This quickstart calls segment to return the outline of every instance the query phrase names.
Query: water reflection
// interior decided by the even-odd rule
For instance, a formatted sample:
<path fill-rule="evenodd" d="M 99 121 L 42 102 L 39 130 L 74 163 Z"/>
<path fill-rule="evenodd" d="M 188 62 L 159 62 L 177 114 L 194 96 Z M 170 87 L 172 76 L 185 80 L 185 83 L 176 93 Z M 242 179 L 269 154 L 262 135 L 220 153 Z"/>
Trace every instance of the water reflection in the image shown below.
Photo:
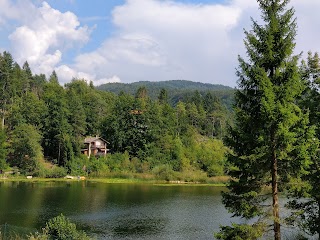
<path fill-rule="evenodd" d="M 230 224 L 229 215 L 221 204 L 220 193 L 223 188 L 218 188 L 203 186 L 160 186 L 137 184 L 108 184 L 88 182 L 77 182 L 31 183 L 5 182 L 0 184 L 0 226 L 5 223 L 33 230 L 41 228 L 48 219 L 62 213 L 70 218 L 91 235 L 99 239 L 209 239 L 213 239 L 213 232 L 218 230 L 220 224 Z"/>

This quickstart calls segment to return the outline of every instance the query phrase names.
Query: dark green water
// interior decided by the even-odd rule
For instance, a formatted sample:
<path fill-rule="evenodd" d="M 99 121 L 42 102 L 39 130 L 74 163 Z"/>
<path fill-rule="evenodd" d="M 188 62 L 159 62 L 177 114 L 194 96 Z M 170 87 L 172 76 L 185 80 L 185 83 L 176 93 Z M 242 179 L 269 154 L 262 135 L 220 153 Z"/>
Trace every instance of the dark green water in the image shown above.
<path fill-rule="evenodd" d="M 231 219 L 221 202 L 221 192 L 225 188 L 205 186 L 159 186 L 147 184 L 113 184 L 97 183 L 81 181 L 77 182 L 28 183 L 22 182 L 0 182 L 0 231 L 4 232 L 4 228 L 8 231 L 12 230 L 19 233 L 28 233 L 41 229 L 47 220 L 62 213 L 76 223 L 78 227 L 84 230 L 91 236 L 97 239 L 128 240 L 204 240 L 213 239 L 213 233 L 219 230 L 219 226 L 230 224 Z M 282 228 L 283 239 L 293 239 L 294 230 Z M 272 240 L 272 235 L 265 237 Z M 234 222 L 240 219 L 233 219 Z"/>
<path fill-rule="evenodd" d="M 230 224 L 229 216 L 221 203 L 220 193 L 223 189 L 218 187 L 198 186 L 157 186 L 145 184 L 110 184 L 86 182 L 31 183 L 15 182 L 0 183 L 0 226 L 6 224 L 7 228 L 23 232 L 28 232 L 41 228 L 48 219 L 62 213 L 69 218 L 90 235 L 100 239 L 179 239 L 183 240 L 190 239 L 213 239 L 213 232 L 219 230 L 219 224 Z"/>

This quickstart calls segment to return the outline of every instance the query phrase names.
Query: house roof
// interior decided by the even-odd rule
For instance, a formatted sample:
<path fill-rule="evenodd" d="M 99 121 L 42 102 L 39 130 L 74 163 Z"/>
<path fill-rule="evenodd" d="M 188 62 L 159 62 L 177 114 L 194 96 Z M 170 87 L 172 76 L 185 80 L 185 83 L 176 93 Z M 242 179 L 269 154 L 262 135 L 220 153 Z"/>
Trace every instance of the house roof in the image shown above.
<path fill-rule="evenodd" d="M 90 137 L 86 137 L 84 141 L 84 143 L 89 143 L 99 140 L 101 140 L 106 143 L 110 143 L 109 142 L 102 138 L 97 136 L 95 137 L 94 137 L 88 136 Z"/>

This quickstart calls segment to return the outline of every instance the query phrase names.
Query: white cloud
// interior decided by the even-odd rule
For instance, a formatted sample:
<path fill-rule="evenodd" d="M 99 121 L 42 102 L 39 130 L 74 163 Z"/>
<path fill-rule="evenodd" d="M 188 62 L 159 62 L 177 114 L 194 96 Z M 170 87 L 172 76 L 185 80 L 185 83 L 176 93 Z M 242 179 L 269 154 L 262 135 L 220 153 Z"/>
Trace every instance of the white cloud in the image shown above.
<path fill-rule="evenodd" d="M 69 81 L 74 78 L 75 78 L 79 77 L 77 76 L 77 72 L 66 65 L 61 65 L 57 67 L 56 66 L 55 70 L 60 80 L 61 79 L 67 79 Z"/>
<path fill-rule="evenodd" d="M 120 81 L 127 82 L 145 80 L 156 81 L 174 79 L 183 79 L 224 84 L 232 86 L 236 85 L 235 69 L 238 65 L 237 60 L 237 54 L 245 56 L 243 28 L 251 30 L 250 16 L 259 21 L 260 13 L 256 0 L 226 0 L 224 4 L 185 4 L 172 0 L 127 0 L 124 4 L 113 9 L 112 18 L 115 30 L 98 48 L 90 52 L 82 53 L 75 57 L 72 64 L 62 64 L 63 54 L 66 50 L 84 44 L 89 40 L 90 30 L 86 27 L 80 26 L 77 16 L 70 12 L 63 13 L 52 8 L 45 2 L 38 8 L 28 0 L 22 1 L 17 1 L 15 6 L 10 0 L 0 0 L 0 28 L 5 26 L 6 19 L 14 19 L 21 24 L 10 36 L 14 57 L 21 63 L 27 59 L 34 71 L 49 73 L 54 69 L 58 72 L 59 79 L 63 82 L 69 81 L 73 78 L 83 78 L 94 81 L 95 85 L 111 81 Z M 319 32 L 320 15 L 316 12 L 320 7 L 320 1 L 310 0 L 293 0 L 291 5 L 295 7 L 298 23 L 297 52 L 310 50 L 315 51 L 320 51 Z"/>
<path fill-rule="evenodd" d="M 228 65 L 228 57 L 236 59 L 236 53 L 232 56 L 225 54 L 234 46 L 229 36 L 241 17 L 242 9 L 236 5 L 200 4 L 184 4 L 171 1 L 147 0 L 128 0 L 125 4 L 114 9 L 113 14 L 113 22 L 117 29 L 117 34 L 107 40 L 95 51 L 79 55 L 75 61 L 74 68 L 83 70 L 87 72 L 94 72 L 97 77 L 102 78 L 107 75 L 117 74 L 123 81 L 156 80 L 179 79 L 189 79 L 198 81 L 215 82 L 224 81 L 215 77 L 229 70 L 233 71 L 234 65 Z M 227 84 L 231 84 L 230 80 Z"/>
<path fill-rule="evenodd" d="M 121 82 L 121 80 L 118 76 L 114 75 L 112 77 L 108 78 L 98 78 L 95 74 L 91 74 L 84 72 L 78 72 L 71 68 L 66 65 L 63 65 L 56 67 L 55 70 L 58 75 L 60 80 L 63 80 L 60 82 L 64 83 L 69 81 L 73 79 L 83 79 L 89 82 L 89 81 L 93 81 L 94 85 L 98 86 L 99 85 L 107 83 L 116 82 Z"/>
<path fill-rule="evenodd" d="M 121 79 L 117 76 L 115 75 L 109 78 L 104 78 L 98 79 L 94 81 L 94 84 L 97 86 L 107 83 L 117 83 L 121 82 Z"/>
<path fill-rule="evenodd" d="M 76 15 L 70 12 L 63 13 L 53 8 L 47 3 L 43 2 L 41 7 L 36 7 L 28 1 L 23 1 L 26 3 L 21 5 L 19 1 L 16 6 L 12 6 L 13 12 L 22 13 L 24 9 L 22 8 L 27 6 L 30 10 L 27 15 L 25 13 L 18 15 L 21 26 L 17 27 L 13 33 L 9 37 L 11 44 L 12 53 L 15 59 L 19 64 L 23 64 L 23 62 L 28 61 L 35 73 L 41 73 L 50 74 L 57 65 L 61 62 L 62 54 L 65 50 L 84 44 L 89 40 L 90 31 L 86 26 L 81 27 Z"/>

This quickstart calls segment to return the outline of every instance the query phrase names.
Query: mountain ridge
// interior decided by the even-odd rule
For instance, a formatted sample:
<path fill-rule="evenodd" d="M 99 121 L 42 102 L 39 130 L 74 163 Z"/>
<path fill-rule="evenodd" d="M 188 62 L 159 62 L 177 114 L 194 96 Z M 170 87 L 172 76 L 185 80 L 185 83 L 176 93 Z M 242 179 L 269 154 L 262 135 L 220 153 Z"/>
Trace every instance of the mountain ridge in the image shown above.
<path fill-rule="evenodd" d="M 203 96 L 208 92 L 215 96 L 219 98 L 224 105 L 229 109 L 233 108 L 232 107 L 233 101 L 233 96 L 235 89 L 231 87 L 220 84 L 214 84 L 197 82 L 185 80 L 169 80 L 165 81 L 160 81 L 156 82 L 148 81 L 144 81 L 129 83 L 109 83 L 101 85 L 96 87 L 98 90 L 107 91 L 117 94 L 124 92 L 131 95 L 135 95 L 138 89 L 142 87 L 145 87 L 147 91 L 147 94 L 151 99 L 156 100 L 158 97 L 162 89 L 166 89 L 168 97 L 168 101 L 172 106 L 176 105 L 180 101 L 185 101 L 196 92 L 198 92 Z"/>
<path fill-rule="evenodd" d="M 220 84 L 215 84 L 198 82 L 186 80 L 168 80 L 164 81 L 155 81 L 157 82 L 149 81 L 141 81 L 130 83 L 108 83 L 97 86 L 97 89 L 102 90 L 107 90 L 112 92 L 119 93 L 120 92 L 116 92 L 118 87 L 119 88 L 126 89 L 126 87 L 130 87 L 127 89 L 133 91 L 132 86 L 138 88 L 134 90 L 136 90 L 140 87 L 141 87 L 145 86 L 147 89 L 152 87 L 157 88 L 163 88 L 167 90 L 175 89 L 184 90 L 196 90 L 200 91 L 205 90 L 233 90 L 233 88 L 231 87 Z M 124 90 L 119 90 L 122 91 Z"/>

